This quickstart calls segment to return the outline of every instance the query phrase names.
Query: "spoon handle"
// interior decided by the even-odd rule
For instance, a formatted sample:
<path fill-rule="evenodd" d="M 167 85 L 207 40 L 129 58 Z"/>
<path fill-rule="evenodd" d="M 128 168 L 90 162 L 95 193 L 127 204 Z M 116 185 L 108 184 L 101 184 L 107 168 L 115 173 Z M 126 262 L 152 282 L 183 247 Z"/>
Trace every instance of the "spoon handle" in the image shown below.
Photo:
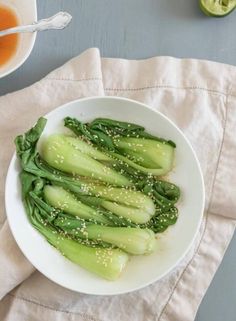
<path fill-rule="evenodd" d="M 0 31 L 0 37 L 3 36 L 15 33 L 30 32 L 42 31 L 52 29 L 62 29 L 66 27 L 70 22 L 72 18 L 72 17 L 69 13 L 65 12 L 58 12 L 58 13 L 49 18 L 40 20 L 30 25 L 20 26 Z"/>

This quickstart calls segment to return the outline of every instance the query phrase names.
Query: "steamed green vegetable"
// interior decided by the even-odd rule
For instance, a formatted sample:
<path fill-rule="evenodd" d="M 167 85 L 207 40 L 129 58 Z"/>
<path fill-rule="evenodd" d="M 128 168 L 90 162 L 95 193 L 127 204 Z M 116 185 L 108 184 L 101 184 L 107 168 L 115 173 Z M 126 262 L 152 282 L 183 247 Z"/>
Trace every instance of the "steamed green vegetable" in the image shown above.
<path fill-rule="evenodd" d="M 122 137 L 113 140 L 116 147 L 121 154 L 116 153 L 113 155 L 119 159 L 123 160 L 136 169 L 146 173 L 157 175 L 163 175 L 167 173 L 172 169 L 174 156 L 174 150 L 173 146 L 165 142 L 161 142 L 149 139 L 139 138 L 131 138 Z"/>
<path fill-rule="evenodd" d="M 100 239 L 105 242 L 112 244 L 129 253 L 135 255 L 139 255 L 152 253 L 155 248 L 156 243 L 155 234 L 149 229 L 134 228 L 116 227 L 109 227 L 98 225 L 91 225 L 87 227 L 88 239 Z"/>
<path fill-rule="evenodd" d="M 106 150 L 107 154 L 114 159 L 122 160 L 123 162 L 137 170 L 148 174 L 159 175 L 165 175 L 172 169 L 173 164 L 175 144 L 173 142 L 158 138 L 146 133 L 143 127 L 134 124 L 99 118 L 90 123 L 83 124 L 76 119 L 68 117 L 65 120 L 65 126 L 71 129 L 77 136 L 86 138 L 89 141 L 102 150 Z"/>
<path fill-rule="evenodd" d="M 100 198 L 100 206 L 116 214 L 116 215 L 124 217 L 136 223 L 145 223 L 149 221 L 151 217 L 155 214 L 155 207 L 154 203 L 151 198 L 145 195 L 138 191 L 126 190 L 118 188 L 102 186 L 90 183 L 88 183 L 84 186 L 87 192 Z"/>
<path fill-rule="evenodd" d="M 68 192 L 64 189 L 63 188 L 58 186 L 46 185 L 44 188 L 44 197 L 47 202 L 51 205 L 65 212 L 84 219 L 98 221 L 96 222 L 103 223 L 109 223 L 109 220 L 105 218 L 102 214 L 102 212 L 100 215 L 99 211 L 92 208 L 83 203 L 79 200 L 72 194 Z"/>
<path fill-rule="evenodd" d="M 90 222 L 86 222 L 79 219 L 72 218 L 65 215 L 61 216 L 54 221 L 54 225 L 58 227 L 68 234 L 75 238 L 79 238 L 92 240 L 97 241 L 108 243 L 112 245 L 116 246 L 125 251 L 131 254 L 136 255 L 148 254 L 152 252 L 155 248 L 156 243 L 155 234 L 149 229 L 118 227 L 113 227 L 95 224 Z"/>
<path fill-rule="evenodd" d="M 67 238 L 55 237 L 55 234 L 51 233 L 45 235 L 48 241 L 60 251 L 66 257 L 73 262 L 105 279 L 113 281 L 119 278 L 126 265 L 128 261 L 128 255 L 124 252 L 118 249 L 106 248 L 105 249 L 99 248 L 95 248 L 86 246 L 74 241 Z"/>
<path fill-rule="evenodd" d="M 97 205 L 98 205 L 119 216 L 124 217 L 135 223 L 147 223 L 155 213 L 155 206 L 151 198 L 139 192 L 135 191 L 92 184 L 84 184 L 85 193 L 90 193 L 97 196 Z M 59 208 L 67 213 L 86 219 L 95 219 L 97 222 L 108 223 L 110 222 L 102 216 L 99 212 L 84 204 L 72 194 L 59 186 L 46 186 L 44 189 L 44 195 L 47 202 L 53 206 Z"/>
<path fill-rule="evenodd" d="M 84 152 L 80 150 L 78 146 L 80 142 L 78 140 L 76 145 L 71 142 L 71 138 L 64 135 L 50 135 L 44 142 L 42 149 L 42 158 L 51 166 L 55 168 L 70 174 L 83 176 L 98 180 L 104 182 L 119 186 L 127 186 L 131 184 L 127 178 L 119 173 L 108 167 L 99 162 L 97 157 L 93 158 L 93 153 Z M 83 150 L 83 146 L 80 148 Z"/>
<path fill-rule="evenodd" d="M 75 263 L 96 274 L 109 280 L 117 279 L 128 261 L 128 256 L 125 252 L 135 255 L 149 254 L 154 250 L 156 242 L 154 232 L 162 232 L 169 226 L 176 223 L 178 211 L 175 206 L 180 196 L 180 191 L 177 185 L 156 177 L 170 171 L 173 165 L 175 143 L 155 137 L 145 132 L 144 128 L 137 125 L 106 119 L 96 119 L 92 123 L 84 124 L 74 119 L 67 117 L 65 123 L 78 137 L 59 134 L 50 136 L 43 142 L 40 156 L 37 150 L 37 143 L 47 122 L 44 118 L 40 118 L 35 126 L 23 135 L 18 136 L 15 141 L 17 153 L 22 169 L 20 176 L 22 188 L 22 197 L 29 220 L 34 227 L 55 247 L 66 257 Z"/>

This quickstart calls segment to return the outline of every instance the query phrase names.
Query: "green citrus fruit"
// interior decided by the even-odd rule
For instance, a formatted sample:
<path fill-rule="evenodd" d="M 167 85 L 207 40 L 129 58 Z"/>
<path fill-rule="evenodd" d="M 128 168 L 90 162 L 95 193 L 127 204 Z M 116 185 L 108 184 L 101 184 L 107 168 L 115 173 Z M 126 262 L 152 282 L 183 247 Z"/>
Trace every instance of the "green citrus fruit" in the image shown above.
<path fill-rule="evenodd" d="M 206 15 L 214 17 L 223 17 L 227 15 L 233 11 L 236 7 L 236 0 L 200 0 L 200 7 L 201 9 Z"/>

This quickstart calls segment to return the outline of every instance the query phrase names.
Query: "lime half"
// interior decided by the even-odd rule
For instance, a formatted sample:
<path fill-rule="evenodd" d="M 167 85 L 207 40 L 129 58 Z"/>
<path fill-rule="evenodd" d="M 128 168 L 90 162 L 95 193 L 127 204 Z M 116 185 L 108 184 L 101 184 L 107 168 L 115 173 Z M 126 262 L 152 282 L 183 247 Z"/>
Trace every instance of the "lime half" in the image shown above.
<path fill-rule="evenodd" d="M 200 7 L 201 9 L 206 15 L 216 17 L 222 17 L 227 15 L 233 11 L 236 7 L 236 0 L 200 0 Z"/>

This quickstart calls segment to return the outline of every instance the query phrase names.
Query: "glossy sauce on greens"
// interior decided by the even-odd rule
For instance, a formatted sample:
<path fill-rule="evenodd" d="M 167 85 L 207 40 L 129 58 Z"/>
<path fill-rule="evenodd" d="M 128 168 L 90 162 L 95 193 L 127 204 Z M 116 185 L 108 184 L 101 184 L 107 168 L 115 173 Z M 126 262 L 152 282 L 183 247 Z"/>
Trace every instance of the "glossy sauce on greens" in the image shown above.
<path fill-rule="evenodd" d="M 16 52 L 17 48 L 18 40 L 19 37 L 18 34 L 11 34 L 13 35 L 9 35 L 2 37 L 0 37 L 0 67 L 6 63 L 13 57 Z M 17 26 L 18 24 L 18 20 L 16 15 L 13 10 L 8 7 L 0 5 L 0 30 L 1 30 Z"/>

